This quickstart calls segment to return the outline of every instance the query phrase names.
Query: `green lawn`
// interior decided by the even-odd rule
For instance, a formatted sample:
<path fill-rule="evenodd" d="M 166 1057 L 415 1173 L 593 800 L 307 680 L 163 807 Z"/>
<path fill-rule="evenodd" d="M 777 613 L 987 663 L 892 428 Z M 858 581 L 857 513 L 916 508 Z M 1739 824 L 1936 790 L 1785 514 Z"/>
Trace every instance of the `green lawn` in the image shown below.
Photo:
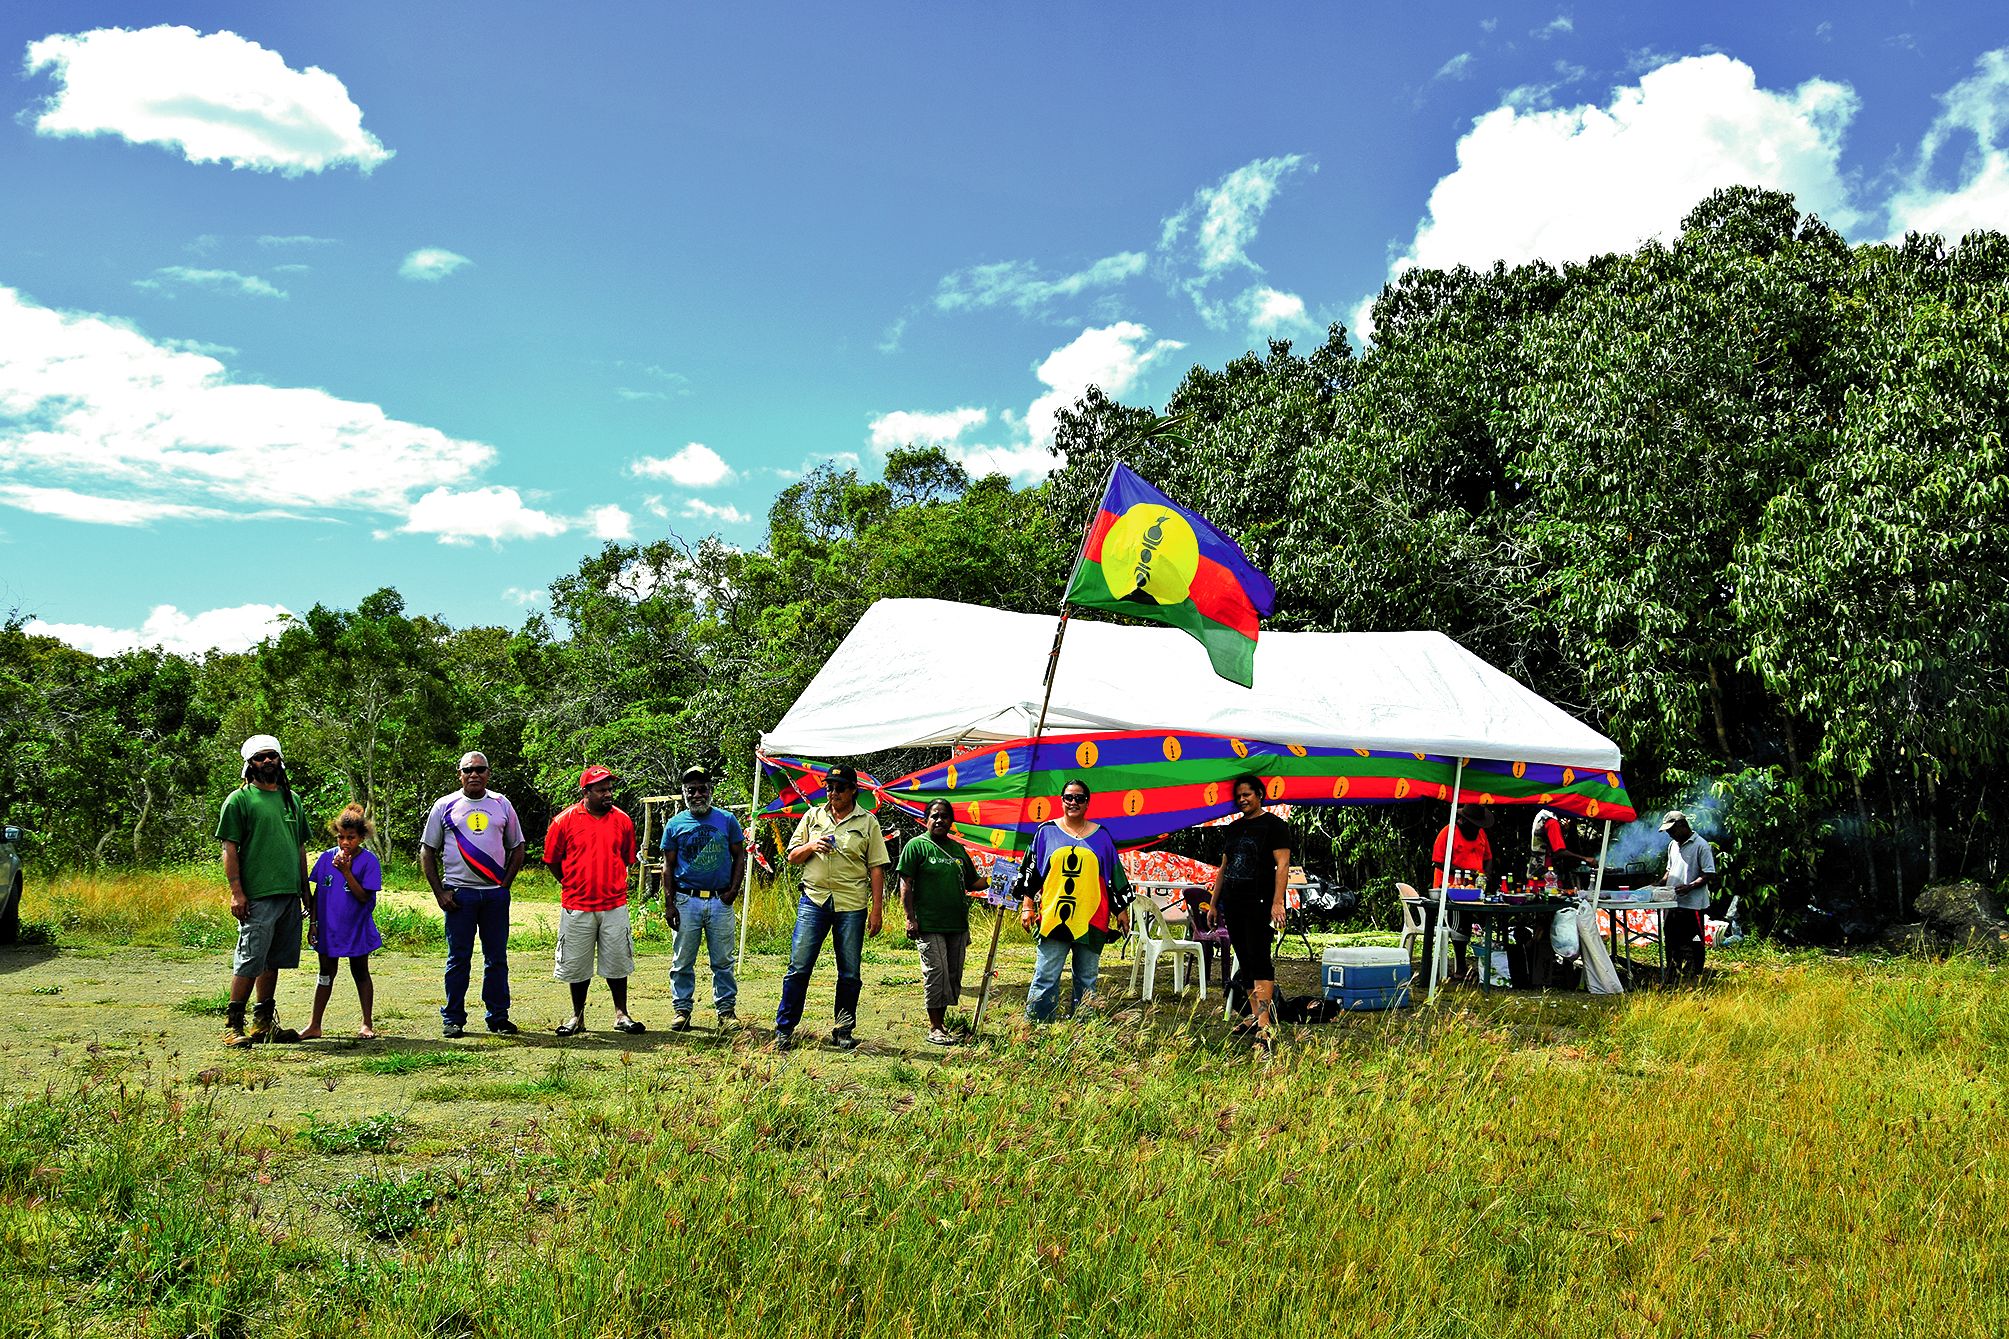
<path fill-rule="evenodd" d="M 1018 1023 L 1030 952 L 1008 936 L 999 1008 L 974 1045 L 928 1048 L 912 951 L 883 938 L 867 954 L 861 1052 L 771 1052 L 764 1029 L 669 1035 L 665 956 L 645 951 L 632 989 L 649 1035 L 619 1038 L 597 984 L 584 1039 L 551 1037 L 565 1004 L 538 946 L 513 955 L 520 1039 L 437 1037 L 438 956 L 389 950 L 376 958 L 383 1038 L 226 1052 L 215 1044 L 220 951 L 70 945 L 0 950 L 0 1334 L 554 1335 L 853 1334 L 1989 1335 L 2009 1332 L 2009 998 L 2000 968 L 1739 951 L 1704 990 L 1609 999 L 1448 991 L 1439 1005 L 1296 1030 L 1266 1066 L 1226 1039 L 1217 1010 L 1162 995 L 1149 1010 L 1123 994 L 1129 963 L 1108 957 L 1106 1006 L 1093 1017 L 1030 1031 Z M 740 1009 L 750 1024 L 771 1016 L 782 962 L 751 954 Z M 354 999 L 344 976 L 328 1020 L 331 1038 L 354 1029 Z M 813 986 L 805 1038 L 828 1026 L 828 965 Z M 281 1006 L 297 1023 L 309 981 L 291 976 Z M 1311 988 L 1302 959 L 1285 968 L 1286 991 Z"/>

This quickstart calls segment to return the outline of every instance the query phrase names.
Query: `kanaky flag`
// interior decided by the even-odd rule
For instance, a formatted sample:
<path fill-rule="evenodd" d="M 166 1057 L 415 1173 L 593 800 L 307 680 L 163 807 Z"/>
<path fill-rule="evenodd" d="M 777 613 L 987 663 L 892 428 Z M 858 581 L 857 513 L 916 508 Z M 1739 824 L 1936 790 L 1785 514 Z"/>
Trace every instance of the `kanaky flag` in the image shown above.
<path fill-rule="evenodd" d="M 1253 658 L 1261 621 L 1274 609 L 1275 589 L 1230 537 L 1198 514 L 1179 506 L 1120 462 L 1115 465 L 1065 594 L 1066 601 L 1082 607 L 1107 610 L 1182 628 L 1204 644 L 1216 674 L 1247 687 L 1253 687 Z"/>

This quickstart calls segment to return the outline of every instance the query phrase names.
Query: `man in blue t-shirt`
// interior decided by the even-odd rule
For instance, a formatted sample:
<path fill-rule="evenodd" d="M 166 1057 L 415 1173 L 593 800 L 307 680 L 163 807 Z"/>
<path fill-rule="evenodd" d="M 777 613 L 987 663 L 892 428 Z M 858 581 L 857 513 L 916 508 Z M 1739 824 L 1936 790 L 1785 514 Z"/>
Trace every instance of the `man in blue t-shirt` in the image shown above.
<path fill-rule="evenodd" d="M 733 969 L 734 933 L 732 906 L 745 871 L 745 837 L 735 816 L 711 805 L 712 782 L 705 768 L 691 767 L 682 774 L 682 795 L 686 808 L 667 822 L 661 839 L 667 897 L 676 918 L 672 975 L 673 1031 L 688 1031 L 694 1004 L 696 958 L 700 936 L 705 938 L 712 975 L 714 1003 L 722 1030 L 736 1023 L 736 982 Z"/>

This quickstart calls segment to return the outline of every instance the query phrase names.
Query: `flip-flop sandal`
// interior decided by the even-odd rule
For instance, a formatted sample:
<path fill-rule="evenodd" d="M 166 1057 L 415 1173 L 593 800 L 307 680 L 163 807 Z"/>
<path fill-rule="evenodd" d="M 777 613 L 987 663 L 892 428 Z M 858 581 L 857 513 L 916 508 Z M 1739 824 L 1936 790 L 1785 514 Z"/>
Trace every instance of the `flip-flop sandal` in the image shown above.
<path fill-rule="evenodd" d="M 570 1037 L 585 1032 L 585 1027 L 583 1023 L 577 1023 L 568 1022 L 558 1026 L 555 1031 L 558 1037 Z"/>
<path fill-rule="evenodd" d="M 614 1028 L 618 1032 L 630 1035 L 639 1035 L 647 1032 L 646 1026 L 639 1021 L 631 1019 L 617 1020 L 614 1024 Z"/>

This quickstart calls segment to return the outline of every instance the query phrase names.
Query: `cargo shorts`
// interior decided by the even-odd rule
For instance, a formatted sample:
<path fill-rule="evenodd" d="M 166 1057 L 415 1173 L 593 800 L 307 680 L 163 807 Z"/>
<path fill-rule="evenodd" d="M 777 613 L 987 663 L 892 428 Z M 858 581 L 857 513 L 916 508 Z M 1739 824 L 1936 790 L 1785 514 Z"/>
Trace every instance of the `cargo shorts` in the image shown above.
<path fill-rule="evenodd" d="M 297 895 L 289 893 L 249 899 L 247 919 L 240 923 L 237 943 L 233 956 L 233 974 L 242 977 L 256 977 L 269 970 L 298 968 L 300 959 L 303 925 L 302 903 Z"/>

